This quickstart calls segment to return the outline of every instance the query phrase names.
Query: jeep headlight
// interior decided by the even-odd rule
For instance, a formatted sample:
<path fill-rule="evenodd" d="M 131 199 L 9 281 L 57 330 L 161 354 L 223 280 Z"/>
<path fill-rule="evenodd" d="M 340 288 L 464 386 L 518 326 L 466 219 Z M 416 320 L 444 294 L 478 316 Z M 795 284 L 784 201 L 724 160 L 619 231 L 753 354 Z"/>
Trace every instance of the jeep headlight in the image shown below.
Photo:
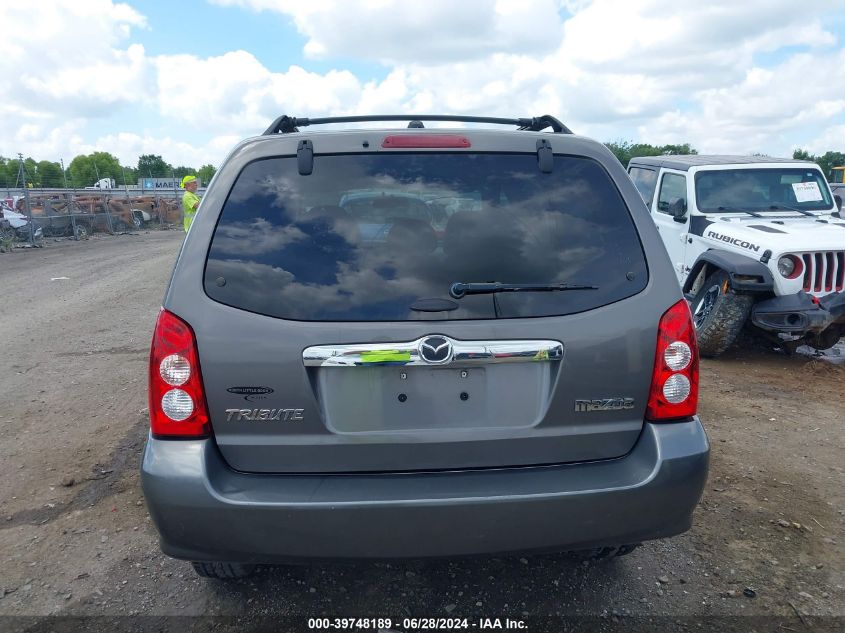
<path fill-rule="evenodd" d="M 777 265 L 778 271 L 784 278 L 790 279 L 794 279 L 800 274 L 803 267 L 800 260 L 795 255 L 786 255 L 779 258 Z"/>

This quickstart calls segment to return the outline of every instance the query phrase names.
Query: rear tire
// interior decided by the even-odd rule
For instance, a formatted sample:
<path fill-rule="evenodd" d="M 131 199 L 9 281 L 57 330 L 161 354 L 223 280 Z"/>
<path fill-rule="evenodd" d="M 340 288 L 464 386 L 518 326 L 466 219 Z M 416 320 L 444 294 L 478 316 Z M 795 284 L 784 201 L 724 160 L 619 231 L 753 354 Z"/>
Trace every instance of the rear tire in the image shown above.
<path fill-rule="evenodd" d="M 823 351 L 834 347 L 845 334 L 845 328 L 840 329 L 835 326 L 832 326 L 820 333 L 808 338 L 807 343 L 809 345 L 817 350 Z"/>
<path fill-rule="evenodd" d="M 193 569 L 200 577 L 222 580 L 230 580 L 248 577 L 254 573 L 256 566 L 252 565 L 236 563 L 212 562 L 192 562 Z"/>
<path fill-rule="evenodd" d="M 730 291 L 729 276 L 726 272 L 719 270 L 710 275 L 692 300 L 691 309 L 696 330 L 700 355 L 706 357 L 715 357 L 727 350 L 736 340 L 749 315 L 754 300 L 751 295 L 737 294 Z"/>
<path fill-rule="evenodd" d="M 14 229 L 9 226 L 7 227 L 0 228 L 0 244 L 7 244 L 11 245 L 15 241 L 16 237 L 16 233 Z"/>
<path fill-rule="evenodd" d="M 78 240 L 87 240 L 90 234 L 90 230 L 85 224 L 77 223 L 75 227 L 74 237 Z"/>

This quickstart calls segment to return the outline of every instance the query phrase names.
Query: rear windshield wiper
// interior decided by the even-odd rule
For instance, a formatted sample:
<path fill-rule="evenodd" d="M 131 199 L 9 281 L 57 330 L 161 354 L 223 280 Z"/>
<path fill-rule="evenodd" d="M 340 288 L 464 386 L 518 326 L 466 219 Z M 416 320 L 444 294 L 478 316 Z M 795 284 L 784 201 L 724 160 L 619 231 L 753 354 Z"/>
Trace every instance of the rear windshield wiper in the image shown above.
<path fill-rule="evenodd" d="M 449 294 L 454 298 L 459 299 L 469 294 L 490 294 L 504 292 L 521 292 L 525 291 L 542 292 L 560 291 L 581 290 L 597 290 L 599 286 L 560 283 L 558 284 L 533 284 L 529 283 L 519 284 L 506 284 L 498 282 L 476 283 L 469 283 L 455 282 L 450 288 Z"/>
<path fill-rule="evenodd" d="M 731 207 L 719 206 L 717 211 L 730 212 L 742 212 L 752 216 L 760 218 L 765 217 L 758 213 L 750 210 L 737 207 Z"/>

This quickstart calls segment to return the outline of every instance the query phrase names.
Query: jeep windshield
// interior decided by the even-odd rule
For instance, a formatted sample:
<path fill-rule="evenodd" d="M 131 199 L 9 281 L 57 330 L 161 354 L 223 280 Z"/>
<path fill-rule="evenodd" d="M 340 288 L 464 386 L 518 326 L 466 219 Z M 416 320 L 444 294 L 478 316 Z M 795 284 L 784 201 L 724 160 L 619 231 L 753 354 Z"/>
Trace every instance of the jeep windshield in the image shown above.
<path fill-rule="evenodd" d="M 536 154 L 424 153 L 316 155 L 312 175 L 299 175 L 296 157 L 274 157 L 249 163 L 239 175 L 222 210 L 208 254 L 204 283 L 206 293 L 214 300 L 244 310 L 285 319 L 319 321 L 394 321 L 438 318 L 430 312 L 412 309 L 416 302 L 433 299 L 449 300 L 449 290 L 455 282 L 537 284 L 537 289 L 498 295 L 473 294 L 463 297 L 458 308 L 442 312 L 439 318 L 457 319 L 536 317 L 577 313 L 624 299 L 645 289 L 648 275 L 645 258 L 632 218 L 613 181 L 599 163 L 583 157 L 556 156 L 552 174 L 539 171 Z M 547 292 L 539 287 L 574 283 L 596 287 L 588 292 Z"/>
<path fill-rule="evenodd" d="M 780 210 L 795 211 L 799 212 L 830 210 L 833 204 L 826 181 L 818 169 L 804 168 L 774 168 L 707 170 L 698 172 L 695 177 L 697 208 L 706 213 L 753 212 Z"/>

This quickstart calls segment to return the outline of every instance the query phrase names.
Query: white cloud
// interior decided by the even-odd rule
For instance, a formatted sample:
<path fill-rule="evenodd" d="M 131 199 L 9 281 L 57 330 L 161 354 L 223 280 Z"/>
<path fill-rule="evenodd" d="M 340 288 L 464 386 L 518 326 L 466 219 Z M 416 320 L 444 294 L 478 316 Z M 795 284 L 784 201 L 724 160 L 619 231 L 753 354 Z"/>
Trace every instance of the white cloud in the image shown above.
<path fill-rule="evenodd" d="M 693 4 L 663 0 L 536 3 L 531 7 L 515 2 L 487 2 L 486 17 L 479 3 L 464 3 L 455 15 L 455 3 L 435 3 L 427 7 L 390 0 L 366 2 L 344 12 L 342 3 L 328 0 L 303 4 L 289 0 L 213 0 L 217 3 L 286 14 L 306 38 L 305 52 L 327 58 L 365 57 L 391 63 L 392 69 L 385 80 L 365 84 L 358 99 L 343 101 L 345 112 L 430 111 L 508 115 L 557 114 L 577 131 L 613 139 L 637 131 L 645 142 L 689 142 L 706 151 L 753 151 L 770 146 L 797 129 L 812 128 L 843 112 L 832 86 L 842 82 L 845 66 L 837 61 L 836 37 L 823 27 L 823 19 L 830 11 L 829 1 L 807 0 L 797 12 L 793 0 L 768 1 L 763 12 L 758 4 L 727 0 Z M 805 50 L 774 66 L 758 66 L 755 59 L 789 46 Z M 552 48 L 542 36 L 538 46 L 527 45 L 525 39 L 538 33 L 555 33 L 556 43 Z M 820 77 L 811 89 L 794 89 L 814 73 Z M 312 103 L 308 113 L 326 114 L 336 109 Z M 562 26 L 557 6 L 573 14 Z M 465 51 L 473 46 L 478 56 Z M 488 44 L 475 46 L 478 39 Z"/>
<path fill-rule="evenodd" d="M 812 154 L 820 155 L 830 150 L 842 152 L 845 147 L 845 123 L 828 126 L 819 131 L 818 136 L 807 142 L 796 146 L 794 149 L 799 147 L 808 151 Z"/>
<path fill-rule="evenodd" d="M 360 98 L 361 86 L 357 78 L 349 71 L 331 71 L 323 75 L 306 71 L 294 65 L 286 73 L 274 73 L 265 68 L 252 54 L 242 51 L 234 51 L 221 56 L 203 59 L 192 56 L 159 56 L 155 61 L 158 71 L 158 105 L 161 113 L 176 120 L 211 129 L 226 129 L 243 134 L 256 133 L 265 128 L 280 112 L 327 112 L 340 111 Z M 171 73 L 172 67 L 181 69 L 178 75 Z"/>
<path fill-rule="evenodd" d="M 18 151 L 23 152 L 25 157 L 32 157 L 38 160 L 58 160 L 63 157 L 68 157 L 67 165 L 72 157 L 79 153 L 78 149 L 86 142 L 81 132 L 83 124 L 79 119 L 62 122 L 53 121 L 48 118 L 40 119 L 26 117 L 10 118 L 0 116 L 0 156 L 8 157 L 16 157 Z"/>
<path fill-rule="evenodd" d="M 352 3 L 347 0 L 312 0 L 306 3 L 295 0 L 213 0 L 216 4 L 277 12 L 289 16 L 307 40 L 304 49 L 306 56 L 313 58 L 347 57 L 373 60 L 389 64 L 441 63 L 479 59 L 500 52 L 515 50 L 531 54 L 541 54 L 555 49 L 560 40 L 562 22 L 555 0 L 473 0 L 469 2 L 456 2 L 452 0 L 428 0 L 424 3 L 401 0 L 368 0 Z"/>
<path fill-rule="evenodd" d="M 564 41 L 558 55 L 586 70 L 606 71 L 612 66 L 619 73 L 647 73 L 653 76 L 689 73 L 707 76 L 739 73 L 751 64 L 753 53 L 766 52 L 787 46 L 829 46 L 835 42 L 834 36 L 822 27 L 822 16 L 830 10 L 830 2 L 826 0 L 806 0 L 797 12 L 792 0 L 770 0 L 762 11 L 759 3 L 716 0 L 701 3 L 648 0 L 629 2 L 621 0 L 601 0 L 591 4 L 566 22 Z"/>
<path fill-rule="evenodd" d="M 250 51 L 236 50 L 207 58 L 192 54 L 150 56 L 141 43 L 149 32 L 146 18 L 130 6 L 105 0 L 73 3 L 48 0 L 19 8 L 3 3 L 0 21 L 9 32 L 26 33 L 26 38 L 9 38 L 0 65 L 0 155 L 23 151 L 37 158 L 57 158 L 100 148 L 118 155 L 125 164 L 133 164 L 141 153 L 161 154 L 172 164 L 218 163 L 238 139 L 262 131 L 280 112 L 306 116 L 400 112 L 431 112 L 526 116 L 548 113 L 561 117 L 574 131 L 602 139 L 628 139 L 660 144 L 690 142 L 701 151 L 789 153 L 799 137 L 812 152 L 844 147 L 845 121 L 845 50 L 825 24 L 831 10 L 830 1 L 804 0 L 797 11 L 793 0 L 771 0 L 764 5 L 723 0 L 687 4 L 668 0 L 528 0 L 479 0 L 463 3 L 435 0 L 424 5 L 394 0 L 364 0 L 354 4 L 340 0 L 209 0 L 220 4 L 287 15 L 304 38 L 303 54 L 338 63 L 337 69 L 314 73 L 305 63 L 274 72 Z M 161 124 L 152 131 L 127 119 L 122 133 L 91 133 L 91 120 L 119 120 L 130 104 Z M 384 78 L 366 81 L 343 67 L 346 59 L 377 61 L 386 66 Z"/>
<path fill-rule="evenodd" d="M 197 168 L 206 163 L 210 163 L 219 166 L 219 161 L 243 136 L 227 135 L 216 136 L 199 145 L 168 136 L 142 135 L 126 132 L 101 136 L 91 143 L 80 144 L 78 153 L 90 153 L 94 151 L 106 151 L 118 157 L 122 165 L 132 166 L 136 164 L 139 156 L 143 154 L 161 155 L 174 166 L 182 165 Z"/>
<path fill-rule="evenodd" d="M 130 44 L 122 48 L 132 29 L 146 27 L 146 18 L 126 4 L 114 4 L 108 0 L 91 0 L 70 3 L 57 0 L 45 0 L 34 3 L 3 3 L 0 18 L 5 33 L 14 35 L 4 39 L 4 50 L 0 60 L 0 94 L 24 104 L 29 115 L 61 112 L 69 118 L 83 113 L 86 117 L 101 115 L 107 110 L 129 102 L 144 94 L 149 80 L 144 49 L 140 44 Z"/>
<path fill-rule="evenodd" d="M 143 46 L 126 41 L 133 30 L 146 28 L 146 18 L 126 4 L 115 4 L 108 0 L 90 0 L 70 3 L 57 0 L 44 0 L 36 3 L 18 3 L 4 2 L 0 8 L 0 22 L 6 34 L 0 61 L 0 155 L 10 156 L 20 151 L 37 158 L 57 159 L 61 156 L 73 156 L 84 142 L 82 131 L 85 121 L 107 116 L 150 93 L 151 77 Z"/>
<path fill-rule="evenodd" d="M 657 144 L 676 142 L 682 138 L 709 152 L 738 153 L 773 151 L 788 154 L 791 148 L 786 138 L 801 129 L 815 137 L 820 126 L 829 126 L 835 117 L 845 113 L 845 99 L 834 87 L 845 81 L 845 49 L 833 54 L 827 54 L 822 57 L 807 53 L 796 55 L 771 69 L 751 68 L 740 82 L 700 91 L 694 97 L 700 108 L 690 112 L 669 111 L 640 126 L 639 135 Z M 841 147 L 830 144 L 825 148 Z"/>
<path fill-rule="evenodd" d="M 89 117 L 113 112 L 113 108 L 130 103 L 146 94 L 145 84 L 149 84 L 149 78 L 145 77 L 148 63 L 142 46 L 134 43 L 124 51 L 114 50 L 104 60 L 91 60 L 87 64 L 79 66 L 68 64 L 45 71 L 23 72 L 19 78 L 18 88 L 25 95 L 31 96 L 37 112 L 56 109 L 73 114 L 83 114 Z"/>

